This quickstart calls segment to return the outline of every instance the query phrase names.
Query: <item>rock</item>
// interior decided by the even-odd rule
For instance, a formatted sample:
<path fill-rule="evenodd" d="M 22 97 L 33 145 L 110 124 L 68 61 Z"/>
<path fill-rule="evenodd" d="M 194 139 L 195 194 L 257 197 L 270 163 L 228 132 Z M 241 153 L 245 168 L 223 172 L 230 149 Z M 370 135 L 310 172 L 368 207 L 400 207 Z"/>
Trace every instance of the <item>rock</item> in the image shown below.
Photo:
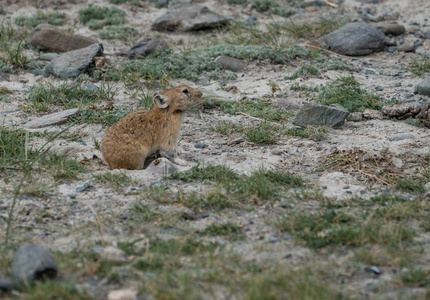
<path fill-rule="evenodd" d="M 417 89 L 418 94 L 428 96 L 430 96 L 430 80 L 424 80 L 418 84 Z"/>
<path fill-rule="evenodd" d="M 1 297 L 2 293 L 9 293 L 11 290 L 11 284 L 10 280 L 6 279 L 4 279 L 0 278 L 0 295 Z"/>
<path fill-rule="evenodd" d="M 57 275 L 57 266 L 53 257 L 49 250 L 43 244 L 25 244 L 20 247 L 16 253 L 12 263 L 11 274 L 11 281 L 14 286 L 18 286 L 24 284 L 33 284 L 37 280 L 47 278 L 54 279 Z"/>
<path fill-rule="evenodd" d="M 41 59 L 39 60 L 51 61 L 59 56 L 59 54 L 57 53 L 41 53 L 39 57 Z"/>
<path fill-rule="evenodd" d="M 404 26 L 396 23 L 387 23 L 385 24 L 377 24 L 375 27 L 387 35 L 390 34 L 396 36 L 403 34 L 407 31 L 406 30 Z"/>
<path fill-rule="evenodd" d="M 173 173 L 178 171 L 178 167 L 170 161 L 167 159 L 163 157 L 159 158 L 158 158 L 151 162 L 151 163 L 146 169 L 148 172 L 165 176 Z"/>
<path fill-rule="evenodd" d="M 174 212 L 180 215 L 181 217 L 182 218 L 188 220 L 196 220 L 197 218 L 196 214 L 189 208 L 184 206 L 182 206 L 174 209 Z"/>
<path fill-rule="evenodd" d="M 363 113 L 361 112 L 353 112 L 355 113 L 350 113 L 347 118 L 348 121 L 357 122 L 363 121 Z"/>
<path fill-rule="evenodd" d="M 90 38 L 77 35 L 67 32 L 61 30 L 54 26 L 47 24 L 40 24 L 31 32 L 26 41 L 26 43 L 30 44 L 35 47 L 45 51 L 67 52 L 70 51 L 87 47 L 93 44 L 97 43 L 97 41 Z"/>
<path fill-rule="evenodd" d="M 376 119 L 383 120 L 384 118 L 384 116 L 381 111 L 369 109 L 365 109 L 363 112 L 363 118 L 366 119 Z"/>
<path fill-rule="evenodd" d="M 422 122 L 428 127 L 430 127 L 430 102 L 428 102 L 423 104 L 421 111 L 417 116 L 417 118 L 421 119 Z"/>
<path fill-rule="evenodd" d="M 91 84 L 83 84 L 85 83 L 81 84 L 81 87 L 83 90 L 92 91 L 96 92 L 100 90 L 99 87 L 96 86 Z"/>
<path fill-rule="evenodd" d="M 181 5 L 177 5 L 171 8 L 162 16 L 157 19 L 152 25 L 151 29 L 161 31 L 192 31 L 216 27 L 224 25 L 227 23 L 227 19 L 222 16 L 212 12 L 208 8 L 192 4 L 183 4 Z"/>
<path fill-rule="evenodd" d="M 76 187 L 75 191 L 78 193 L 81 192 L 85 191 L 85 190 L 91 186 L 91 180 L 89 180 L 85 181 L 82 185 Z"/>
<path fill-rule="evenodd" d="M 195 143 L 194 146 L 195 148 L 202 149 L 206 147 L 206 144 L 203 142 L 197 142 L 199 143 Z"/>
<path fill-rule="evenodd" d="M 384 49 L 385 36 L 383 32 L 363 22 L 353 22 L 345 25 L 339 29 L 321 38 L 322 41 L 327 45 L 328 49 L 337 53 L 345 55 L 367 55 L 377 51 L 380 51 Z"/>
<path fill-rule="evenodd" d="M 218 56 L 215 60 L 215 62 L 219 63 L 224 69 L 229 70 L 235 72 L 241 72 L 245 69 L 246 65 L 243 61 L 238 59 L 226 56 Z"/>
<path fill-rule="evenodd" d="M 430 31 L 427 31 L 423 33 L 423 38 L 428 39 L 430 39 Z"/>
<path fill-rule="evenodd" d="M 329 126 L 335 128 L 339 127 L 344 124 L 345 120 L 350 113 L 345 109 L 339 105 L 333 106 L 329 106 L 317 104 L 304 104 L 301 108 L 294 119 L 293 124 L 300 126 L 306 127 L 310 125 L 324 125 Z"/>
<path fill-rule="evenodd" d="M 402 103 L 398 104 L 383 106 L 381 110 L 382 113 L 390 117 L 394 117 L 398 119 L 406 119 L 410 117 L 414 117 L 420 113 L 422 106 L 420 103 L 416 102 L 405 102 L 407 103 Z"/>
<path fill-rule="evenodd" d="M 103 44 L 94 44 L 90 46 L 82 49 L 70 51 L 63 54 L 58 57 L 50 62 L 45 68 L 45 72 L 54 74 L 54 75 L 65 78 L 71 77 L 75 77 L 80 75 L 87 71 L 87 69 L 94 64 L 93 58 L 97 56 L 101 56 L 103 53 Z"/>
<path fill-rule="evenodd" d="M 399 135 L 395 135 L 388 137 L 389 142 L 390 141 L 400 141 L 410 139 L 414 140 L 415 138 L 416 137 L 412 134 L 397 134 Z"/>
<path fill-rule="evenodd" d="M 126 260 L 126 256 L 125 252 L 120 249 L 117 248 L 112 246 L 106 246 L 108 247 L 104 247 L 100 254 L 100 258 L 110 262 L 115 262 L 113 263 L 121 262 L 125 262 Z"/>
<path fill-rule="evenodd" d="M 399 46 L 398 45 L 398 49 L 399 51 L 408 52 L 415 52 L 416 48 L 416 44 L 415 46 L 414 42 L 408 42 L 403 44 Z"/>
<path fill-rule="evenodd" d="M 365 270 L 367 272 L 373 273 L 377 275 L 380 275 L 382 273 L 380 269 L 378 267 L 374 266 L 369 266 L 371 267 L 366 267 Z"/>
<path fill-rule="evenodd" d="M 153 53 L 158 49 L 168 49 L 169 47 L 167 43 L 162 39 L 153 38 L 147 37 L 144 38 L 144 39 L 140 41 L 136 44 L 128 51 L 127 55 L 129 59 L 134 59 L 147 56 Z"/>
<path fill-rule="evenodd" d="M 136 290 L 132 288 L 127 288 L 129 289 L 116 290 L 110 291 L 108 294 L 107 299 L 110 300 L 133 300 L 137 299 L 137 294 L 138 294 L 137 290 Z"/>
<path fill-rule="evenodd" d="M 24 125 L 25 127 L 33 129 L 37 128 L 41 128 L 49 126 L 59 125 L 63 124 L 67 122 L 71 116 L 77 115 L 80 111 L 78 108 L 73 108 L 75 109 L 71 109 L 55 113 L 38 118 L 29 122 Z"/>

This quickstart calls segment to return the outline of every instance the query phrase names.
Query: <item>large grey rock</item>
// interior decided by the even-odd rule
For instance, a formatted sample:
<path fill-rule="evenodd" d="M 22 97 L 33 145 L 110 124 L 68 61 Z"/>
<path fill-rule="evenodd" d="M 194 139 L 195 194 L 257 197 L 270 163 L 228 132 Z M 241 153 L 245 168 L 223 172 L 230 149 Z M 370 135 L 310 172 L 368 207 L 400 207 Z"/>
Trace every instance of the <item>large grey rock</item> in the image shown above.
<path fill-rule="evenodd" d="M 169 47 L 167 43 L 162 39 L 153 38 L 145 37 L 144 39 L 140 41 L 129 50 L 127 54 L 128 58 L 131 59 L 147 56 L 153 53 L 158 49 L 168 49 Z"/>
<path fill-rule="evenodd" d="M 0 278 L 0 297 L 2 293 L 9 293 L 11 290 L 11 284 L 10 280 L 6 279 L 4 279 Z"/>
<path fill-rule="evenodd" d="M 54 74 L 54 75 L 65 78 L 71 77 L 75 77 L 80 75 L 87 71 L 94 63 L 93 58 L 103 54 L 103 46 L 100 42 L 99 44 L 94 44 L 85 48 L 80 49 L 67 52 L 63 54 L 56 58 L 46 65 L 45 72 Z"/>
<path fill-rule="evenodd" d="M 417 89 L 418 94 L 429 96 L 430 96 L 430 80 L 424 80 L 418 84 Z"/>
<path fill-rule="evenodd" d="M 422 108 L 422 104 L 418 102 L 406 102 L 404 103 L 397 104 L 391 105 L 387 105 L 382 107 L 381 112 L 386 115 L 390 117 L 393 117 L 399 119 L 406 119 L 410 117 L 414 117 L 419 114 Z"/>
<path fill-rule="evenodd" d="M 303 105 L 293 121 L 293 124 L 304 127 L 311 126 L 316 126 L 323 125 L 335 128 L 339 127 L 344 124 L 345 120 L 349 114 L 348 110 L 339 105 L 335 105 L 329 106 L 317 104 L 306 104 Z"/>
<path fill-rule="evenodd" d="M 328 49 L 337 53 L 345 55 L 367 55 L 377 51 L 380 51 L 384 49 L 384 44 L 385 36 L 383 32 L 363 22 L 357 22 L 351 23 L 345 25 L 339 29 L 321 38 L 321 41 L 327 45 Z"/>
<path fill-rule="evenodd" d="M 406 30 L 404 26 L 396 23 L 384 23 L 380 24 L 377 24 L 375 27 L 381 31 L 386 34 L 389 34 L 397 36 L 402 34 L 406 32 Z"/>
<path fill-rule="evenodd" d="M 238 59 L 226 56 L 218 56 L 215 60 L 215 62 L 219 63 L 224 69 L 229 70 L 235 72 L 241 72 L 245 69 L 246 65 L 243 61 Z"/>
<path fill-rule="evenodd" d="M 77 108 L 73 108 L 75 109 L 71 109 L 55 113 L 41 117 L 31 121 L 24 125 L 25 127 L 30 128 L 41 128 L 49 126 L 65 124 L 68 121 L 70 117 L 79 113 L 79 109 Z"/>
<path fill-rule="evenodd" d="M 162 16 L 157 19 L 152 25 L 152 30 L 165 31 L 192 31 L 211 28 L 224 25 L 228 22 L 226 18 L 211 11 L 207 8 L 192 4 L 181 4 L 171 8 Z"/>
<path fill-rule="evenodd" d="M 31 32 L 26 41 L 29 44 L 44 51 L 66 52 L 87 47 L 93 44 L 97 43 L 97 40 L 63 31 L 56 27 L 48 24 L 40 24 Z"/>
<path fill-rule="evenodd" d="M 55 278 L 57 274 L 57 266 L 53 257 L 49 250 L 43 244 L 25 244 L 20 247 L 16 253 L 12 263 L 11 274 L 11 280 L 13 285 L 18 286 L 24 284 L 32 284 L 34 281 L 46 278 Z"/>

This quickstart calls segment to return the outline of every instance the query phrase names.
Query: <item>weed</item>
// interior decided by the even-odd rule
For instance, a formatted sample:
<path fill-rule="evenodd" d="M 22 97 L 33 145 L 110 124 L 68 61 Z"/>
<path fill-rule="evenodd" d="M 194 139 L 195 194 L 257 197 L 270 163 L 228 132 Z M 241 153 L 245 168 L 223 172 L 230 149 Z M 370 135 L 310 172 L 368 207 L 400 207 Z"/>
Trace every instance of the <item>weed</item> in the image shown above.
<path fill-rule="evenodd" d="M 93 175 L 93 178 L 96 182 L 104 184 L 112 188 L 117 192 L 123 188 L 134 183 L 133 179 L 128 175 L 124 173 L 120 173 L 104 172 L 106 173 L 102 173 Z"/>
<path fill-rule="evenodd" d="M 201 167 L 199 163 L 193 167 L 189 171 L 177 173 L 173 173 L 170 178 L 173 179 L 187 181 L 191 181 L 196 179 L 201 180 L 210 180 L 219 183 L 225 183 L 234 181 L 238 179 L 239 175 L 235 172 L 226 166 L 222 165 L 214 166 L 216 165 L 209 165 L 205 167 Z"/>
<path fill-rule="evenodd" d="M 405 272 L 402 273 L 400 278 L 402 283 L 409 285 L 411 285 L 417 287 L 430 286 L 430 273 L 428 270 L 416 269 L 410 269 Z"/>
<path fill-rule="evenodd" d="M 309 66 L 302 66 L 291 75 L 289 76 L 285 76 L 284 78 L 288 80 L 290 80 L 298 78 L 303 75 L 303 73 L 307 74 L 316 75 L 320 74 L 320 73 L 319 69 L 311 65 L 307 65 Z"/>
<path fill-rule="evenodd" d="M 310 139 L 316 141 L 321 141 L 325 139 L 328 131 L 327 127 L 323 126 L 309 126 L 305 128 L 301 127 L 295 127 L 287 129 L 283 131 L 284 134 L 289 136 L 300 137 Z"/>
<path fill-rule="evenodd" d="M 324 86 L 316 97 L 316 101 L 321 104 L 328 105 L 338 103 L 351 112 L 362 111 L 365 109 L 379 109 L 382 107 L 381 98 L 375 94 L 364 90 L 360 88 L 358 83 L 355 78 L 347 76 L 349 77 L 340 77 L 335 81 Z"/>
<path fill-rule="evenodd" d="M 270 123 L 264 122 L 260 122 L 257 126 L 249 128 L 246 131 L 246 136 L 250 142 L 252 142 L 259 145 L 270 145 L 275 144 L 278 140 L 279 133 L 278 135 L 279 128 L 280 130 L 279 126 L 274 125 Z"/>
<path fill-rule="evenodd" d="M 244 131 L 244 126 L 230 121 L 229 122 L 225 121 L 222 121 L 217 124 L 213 126 L 210 128 L 212 131 L 220 133 L 220 134 L 229 135 L 233 133 L 239 132 L 240 133 Z"/>
<path fill-rule="evenodd" d="M 78 174 L 89 171 L 83 167 L 80 163 L 72 159 L 66 158 L 68 157 L 61 156 L 55 153 L 48 153 L 45 157 L 41 158 L 40 163 L 45 167 L 50 169 L 53 173 L 53 178 L 58 180 L 61 179 L 77 179 Z"/>
<path fill-rule="evenodd" d="M 269 87 L 270 87 L 271 91 L 271 96 L 274 97 L 276 92 L 279 91 L 281 91 L 280 85 L 274 82 L 270 81 L 269 82 L 265 84 Z"/>
<path fill-rule="evenodd" d="M 125 12 L 115 7 L 102 7 L 90 4 L 85 8 L 80 10 L 79 13 L 80 22 L 86 25 L 91 29 L 101 29 L 105 25 L 120 25 L 123 23 L 123 19 L 125 15 Z"/>
<path fill-rule="evenodd" d="M 425 192 L 425 189 L 422 183 L 412 180 L 405 178 L 400 178 L 399 180 L 398 178 L 395 187 L 396 189 L 404 191 L 408 191 L 417 193 L 421 194 Z"/>
<path fill-rule="evenodd" d="M 261 99 L 254 100 L 245 100 L 229 103 L 231 102 L 226 102 L 221 104 L 220 108 L 223 113 L 233 114 L 244 113 L 252 116 L 258 118 L 263 119 L 267 121 L 276 121 L 287 120 L 292 115 L 292 111 L 279 109 L 272 105 L 271 103 Z"/>
<path fill-rule="evenodd" d="M 430 59 L 425 59 L 425 58 L 420 61 L 416 60 L 415 60 L 410 63 L 407 69 L 408 70 L 414 74 L 420 76 L 424 74 L 425 73 L 430 71 Z"/>
<path fill-rule="evenodd" d="M 137 36 L 137 30 L 134 28 L 129 26 L 119 25 L 109 25 L 99 32 L 99 38 L 108 40 L 115 39 L 119 39 L 126 40 L 131 38 Z"/>
<path fill-rule="evenodd" d="M 208 225 L 203 231 L 199 232 L 204 235 L 221 236 L 227 237 L 228 239 L 233 240 L 244 239 L 245 237 L 242 233 L 242 232 L 241 228 L 237 225 L 233 223 L 228 222 L 228 223 L 215 224 L 215 223 Z"/>
<path fill-rule="evenodd" d="M 33 286 L 25 290 L 23 295 L 21 295 L 21 299 L 30 300 L 52 300 L 59 299 L 80 300 L 93 299 L 84 291 L 80 290 L 76 288 L 74 282 L 70 282 L 60 283 L 56 281 L 39 281 Z"/>
<path fill-rule="evenodd" d="M 405 118 L 404 122 L 409 125 L 421 128 L 425 128 L 426 126 L 421 120 L 417 118 L 410 117 L 406 119 Z"/>
<path fill-rule="evenodd" d="M 317 64 L 317 66 L 319 69 L 330 70 L 344 70 L 352 72 L 356 72 L 359 70 L 358 69 L 352 66 L 348 65 L 344 63 L 339 59 L 324 59 L 323 62 Z"/>
<path fill-rule="evenodd" d="M 339 28 L 348 23 L 349 21 L 348 19 L 338 18 L 325 18 L 321 17 L 321 22 L 310 24 L 305 23 L 303 24 L 294 24 L 292 21 L 288 24 L 286 24 L 285 29 L 288 32 L 293 36 L 297 38 L 315 38 L 320 37 L 334 31 Z"/>
<path fill-rule="evenodd" d="M 34 15 L 30 17 L 21 16 L 16 18 L 15 21 L 16 24 L 22 26 L 27 26 L 32 28 L 37 26 L 43 23 L 47 23 L 52 25 L 59 26 L 63 25 L 64 19 L 64 14 L 56 11 L 48 12 L 36 11 L 38 12 Z"/>
<path fill-rule="evenodd" d="M 100 108 L 92 107 L 88 107 L 81 112 L 80 115 L 72 118 L 72 121 L 76 121 L 86 123 L 90 123 L 108 125 L 112 125 L 131 112 L 131 108 L 127 107 L 117 107 L 113 109 L 108 109 L 104 107 L 98 107 Z"/>

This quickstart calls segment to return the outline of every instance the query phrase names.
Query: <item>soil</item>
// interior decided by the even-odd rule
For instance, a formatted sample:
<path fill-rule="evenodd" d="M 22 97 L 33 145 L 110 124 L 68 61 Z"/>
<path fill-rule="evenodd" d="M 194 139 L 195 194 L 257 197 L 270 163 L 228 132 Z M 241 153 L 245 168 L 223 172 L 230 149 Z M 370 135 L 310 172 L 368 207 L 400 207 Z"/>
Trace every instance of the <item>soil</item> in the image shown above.
<path fill-rule="evenodd" d="M 259 168 L 281 170 L 302 176 L 306 182 L 319 186 L 323 194 L 340 200 L 356 197 L 367 199 L 385 188 L 390 179 L 388 172 L 394 176 L 413 176 L 422 166 L 425 158 L 430 152 L 430 132 L 428 128 L 417 127 L 394 119 L 373 119 L 356 122 L 347 121 L 340 129 L 328 129 L 327 137 L 321 141 L 286 136 L 272 146 L 259 146 L 249 142 L 229 143 L 232 139 L 241 138 L 240 134 L 224 135 L 211 131 L 211 127 L 224 120 L 242 123 L 257 122 L 243 115 L 226 115 L 215 108 L 186 114 L 178 147 L 179 156 L 189 162 L 189 166 L 177 168 L 184 171 L 195 165 L 223 164 L 240 173 L 248 174 Z M 107 126 L 89 124 L 78 124 L 69 129 L 68 133 L 81 135 L 82 143 L 62 139 L 55 141 L 52 151 L 60 151 L 80 161 L 91 161 L 92 174 L 84 174 L 78 180 L 56 183 L 36 175 L 37 179 L 51 186 L 50 197 L 23 196 L 16 207 L 14 224 L 35 229 L 19 235 L 23 242 L 44 242 L 53 250 L 69 252 L 77 248 L 91 247 L 100 237 L 95 224 L 95 215 L 120 217 L 129 215 L 129 208 L 140 196 L 127 196 L 103 185 L 95 184 L 83 192 L 76 193 L 75 188 L 95 174 L 110 171 L 102 160 L 102 153 L 94 147 L 94 140 L 100 141 Z M 246 228 L 246 241 L 232 246 L 234 250 L 247 260 L 260 262 L 284 260 L 288 256 L 290 265 L 296 265 L 305 260 L 319 259 L 311 250 L 288 239 L 268 244 L 267 239 L 278 234 L 277 230 L 267 224 L 267 220 L 275 216 L 281 204 L 276 202 L 274 210 L 265 204 L 252 211 L 232 211 L 225 214 L 209 213 L 208 217 L 186 222 L 193 229 L 203 229 L 213 222 L 234 221 Z M 384 88 L 378 94 L 387 99 L 429 101 L 425 96 L 413 95 L 416 85 L 429 75 L 417 76 L 404 69 L 411 61 L 421 59 L 429 53 L 430 43 L 424 40 L 423 46 L 418 47 L 415 53 L 396 52 L 392 53 L 385 51 L 362 57 L 346 57 L 326 52 L 327 57 L 340 58 L 349 65 L 357 67 L 360 71 L 353 74 L 363 88 L 374 92 L 376 87 Z M 219 82 L 205 85 L 205 89 L 235 101 L 244 98 L 260 98 L 271 92 L 266 83 L 272 81 L 278 83 L 285 96 L 275 99 L 284 105 L 296 109 L 313 100 L 289 89 L 294 82 L 311 86 L 328 84 L 340 75 L 350 75 L 348 71 L 326 71 L 318 75 L 285 81 L 284 76 L 293 73 L 303 62 L 293 61 L 285 65 L 275 65 L 266 60 L 249 62 L 245 71 L 226 84 L 237 88 L 221 88 Z M 418 33 L 430 30 L 429 0 L 404 1 L 400 0 L 370 1 L 344 0 L 337 8 L 326 6 L 312 6 L 305 11 L 306 19 L 321 15 L 338 15 L 347 14 L 358 18 L 363 16 L 359 11 L 369 7 L 376 16 L 398 15 L 396 21 L 406 27 L 406 34 L 400 39 L 416 41 Z M 78 22 L 78 11 L 87 5 L 86 1 L 30 1 L 8 1 L 5 15 L 0 15 L 0 20 L 33 15 L 39 10 L 52 9 L 62 12 L 67 16 L 66 24 L 75 26 L 76 34 L 98 39 L 98 34 Z M 27 103 L 25 90 L 41 79 L 23 69 L 0 84 L 14 92 L 9 103 L 0 102 L 0 124 L 21 127 L 30 120 L 42 115 L 22 111 L 21 106 Z M 195 38 L 195 34 L 155 33 L 150 31 L 151 22 L 165 13 L 166 8 L 156 9 L 151 2 L 142 2 L 143 8 L 127 4 L 116 6 L 127 13 L 125 24 L 135 27 L 142 37 L 156 35 L 174 43 L 184 43 Z M 140 190 L 155 184 L 165 185 L 174 194 L 180 189 L 183 193 L 207 190 L 207 184 L 166 181 L 160 176 L 143 171 L 113 170 L 112 173 L 126 173 L 136 182 L 125 191 Z M 369 168 L 366 179 L 377 179 L 369 188 L 369 181 L 360 180 L 360 176 L 341 168 L 318 172 L 316 168 L 335 151 L 349 155 L 366 155 Z M 249 18 L 248 7 L 212 0 L 200 2 L 216 12 L 238 19 Z M 342 289 L 365 295 L 364 288 L 369 282 L 390 281 L 394 275 L 388 273 L 376 278 L 356 277 L 345 282 Z M 108 244 L 117 245 L 130 239 L 121 223 L 104 224 L 104 241 Z M 107 59 L 113 59 L 127 52 L 135 41 L 102 41 Z M 12 200 L 11 184 L 0 180 L 3 195 L 0 201 L 0 226 L 5 230 L 8 208 Z M 114 105 L 137 106 L 137 102 L 121 90 L 114 99 Z M 199 83 L 179 79 L 170 81 L 171 86 L 185 84 L 199 88 Z M 281 18 L 253 12 L 260 22 L 267 22 Z M 29 131 L 61 131 L 63 125 Z M 96 289 L 84 281 L 78 283 L 97 296 Z M 122 287 L 105 284 L 100 287 L 105 295 L 111 289 Z M 384 177 L 372 172 L 374 166 L 383 167 Z M 175 206 L 160 204 L 160 209 L 171 211 Z M 95 5 L 110 5 L 107 0 L 93 1 Z M 197 142 L 204 142 L 206 146 L 203 150 L 194 147 Z M 158 232 L 164 239 L 175 234 Z M 420 236 L 424 243 L 430 242 L 429 236 Z M 313 206 L 311 202 L 301 204 L 304 208 Z M 341 261 L 344 256 L 338 255 L 334 260 Z M 38 53 L 28 50 L 29 54 L 36 57 Z M 36 226 L 42 217 L 41 230 Z M 41 139 L 33 147 L 43 144 Z M 299 40 L 297 44 L 303 44 L 305 40 Z M 284 126 L 292 127 L 290 122 Z"/>

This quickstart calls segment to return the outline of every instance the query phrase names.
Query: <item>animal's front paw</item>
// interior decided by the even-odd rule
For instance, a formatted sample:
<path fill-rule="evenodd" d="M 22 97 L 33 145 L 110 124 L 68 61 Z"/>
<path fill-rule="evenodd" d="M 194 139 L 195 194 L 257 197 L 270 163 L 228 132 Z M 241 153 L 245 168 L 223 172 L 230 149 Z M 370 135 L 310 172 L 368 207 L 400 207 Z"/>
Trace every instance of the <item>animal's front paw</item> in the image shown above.
<path fill-rule="evenodd" d="M 184 160 L 178 157 L 175 157 L 173 160 L 174 163 L 178 165 L 185 166 L 187 165 L 187 162 Z"/>

